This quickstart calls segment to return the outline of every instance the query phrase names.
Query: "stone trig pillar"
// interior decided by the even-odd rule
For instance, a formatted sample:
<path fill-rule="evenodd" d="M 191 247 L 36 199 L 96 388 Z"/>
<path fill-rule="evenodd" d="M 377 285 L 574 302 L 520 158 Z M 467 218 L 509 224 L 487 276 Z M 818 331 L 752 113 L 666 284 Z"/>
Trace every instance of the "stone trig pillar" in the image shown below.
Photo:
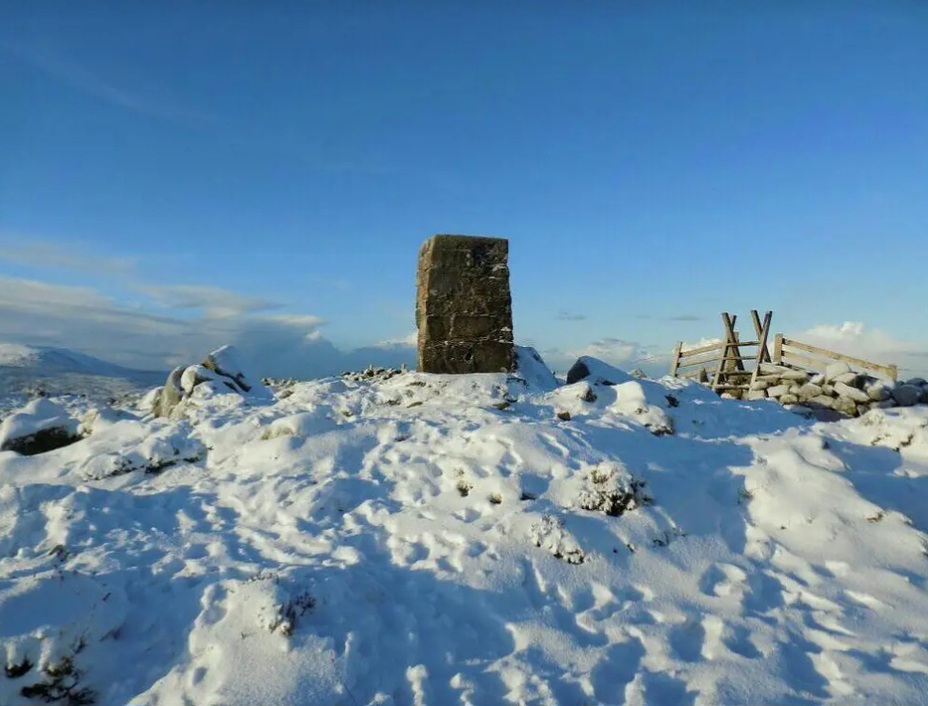
<path fill-rule="evenodd" d="M 418 371 L 433 373 L 483 373 L 512 371 L 514 361 L 511 303 L 508 262 L 508 241 L 504 239 L 455 235 L 434 235 L 421 246 L 418 260 L 416 314 L 418 333 Z"/>

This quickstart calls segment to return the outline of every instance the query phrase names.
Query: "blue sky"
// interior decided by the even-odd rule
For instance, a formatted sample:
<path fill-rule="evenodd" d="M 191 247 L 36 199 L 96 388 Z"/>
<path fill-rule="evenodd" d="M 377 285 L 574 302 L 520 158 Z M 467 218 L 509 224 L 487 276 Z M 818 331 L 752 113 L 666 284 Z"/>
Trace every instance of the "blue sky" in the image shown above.
<path fill-rule="evenodd" d="M 333 2 L 309 3 L 4 3 L 0 13 L 0 339 L 68 346 L 146 368 L 168 365 L 229 339 L 256 355 L 272 356 L 275 373 L 313 374 L 336 365 L 339 353 L 391 342 L 395 354 L 413 331 L 414 272 L 418 246 L 438 231 L 509 238 L 516 339 L 536 346 L 559 366 L 576 354 L 594 352 L 621 365 L 720 332 L 718 312 L 774 309 L 774 328 L 919 369 L 928 351 L 926 251 L 928 228 L 928 5 L 921 2 L 835 3 L 441 2 Z"/>

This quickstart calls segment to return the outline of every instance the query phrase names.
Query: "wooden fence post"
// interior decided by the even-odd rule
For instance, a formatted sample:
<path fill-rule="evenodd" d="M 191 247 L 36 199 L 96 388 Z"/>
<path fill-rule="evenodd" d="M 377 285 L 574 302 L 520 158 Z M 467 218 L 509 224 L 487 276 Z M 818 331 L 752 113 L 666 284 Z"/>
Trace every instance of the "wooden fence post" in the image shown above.
<path fill-rule="evenodd" d="M 676 377 L 680 361 L 683 343 L 681 340 L 675 347 L 672 359 L 670 374 L 672 377 Z"/>
<path fill-rule="evenodd" d="M 775 337 L 774 342 L 773 362 L 778 365 L 782 365 L 782 354 L 783 338 L 783 334 L 778 333 Z"/>

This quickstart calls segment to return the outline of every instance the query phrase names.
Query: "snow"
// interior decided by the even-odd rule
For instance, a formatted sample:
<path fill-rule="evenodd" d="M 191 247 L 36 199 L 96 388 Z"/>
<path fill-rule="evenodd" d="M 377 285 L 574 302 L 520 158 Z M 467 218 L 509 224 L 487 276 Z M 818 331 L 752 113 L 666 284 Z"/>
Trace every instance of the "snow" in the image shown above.
<path fill-rule="evenodd" d="M 275 399 L 251 398 L 200 385 L 178 419 L 166 421 L 132 409 L 114 411 L 88 399 L 43 400 L 23 414 L 55 413 L 81 420 L 88 437 L 69 446 L 32 457 L 0 452 L 0 657 L 13 677 L 0 676 L 0 704 L 35 704 L 20 693 L 36 685 L 91 694 L 100 706 L 347 704 L 630 704 L 659 706 L 761 704 L 923 704 L 928 690 L 928 507 L 928 407 L 876 410 L 854 420 L 819 424 L 769 402 L 724 401 L 703 386 L 677 380 L 591 379 L 557 387 L 538 360 L 520 350 L 521 374 L 447 376 L 416 373 L 295 383 Z"/>

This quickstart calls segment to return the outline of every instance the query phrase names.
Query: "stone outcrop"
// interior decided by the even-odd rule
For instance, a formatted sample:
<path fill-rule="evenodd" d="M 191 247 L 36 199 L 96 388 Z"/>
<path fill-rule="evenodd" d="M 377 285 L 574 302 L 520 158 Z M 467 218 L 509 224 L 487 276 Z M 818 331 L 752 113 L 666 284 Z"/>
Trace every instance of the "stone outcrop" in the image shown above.
<path fill-rule="evenodd" d="M 515 364 L 508 262 L 508 241 L 504 239 L 453 235 L 436 235 L 426 241 L 420 249 L 417 274 L 416 316 L 418 331 L 418 368 L 419 372 L 452 374 L 510 372 Z"/>
<path fill-rule="evenodd" d="M 243 371 L 235 350 L 232 346 L 224 346 L 209 354 L 202 364 L 176 367 L 169 375 L 163 387 L 146 397 L 146 402 L 151 405 L 150 411 L 157 416 L 168 418 L 174 418 L 183 412 L 184 404 L 194 395 L 195 391 L 206 391 L 211 394 L 224 393 L 235 393 L 252 400 L 269 400 L 274 396 L 266 386 L 253 380 Z"/>

